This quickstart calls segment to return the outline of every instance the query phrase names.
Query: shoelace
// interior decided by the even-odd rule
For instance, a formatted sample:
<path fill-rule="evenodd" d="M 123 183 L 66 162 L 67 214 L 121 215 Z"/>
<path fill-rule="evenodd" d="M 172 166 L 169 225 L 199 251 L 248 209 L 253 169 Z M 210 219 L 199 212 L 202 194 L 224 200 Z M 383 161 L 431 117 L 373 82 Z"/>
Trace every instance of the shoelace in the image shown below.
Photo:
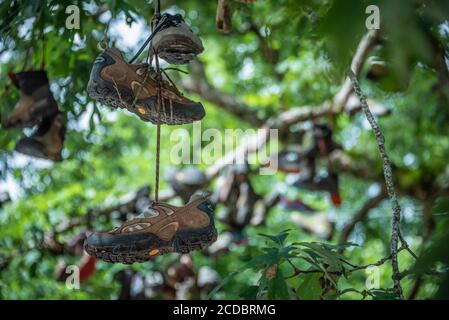
<path fill-rule="evenodd" d="M 138 51 L 129 62 L 130 64 L 134 62 L 140 55 L 150 42 L 156 34 L 162 30 L 167 28 L 171 26 L 175 26 L 182 22 L 183 20 L 182 16 L 179 14 L 172 15 L 168 13 L 164 13 L 158 23 L 156 27 Z"/>
<path fill-rule="evenodd" d="M 160 159 L 160 136 L 161 114 L 161 108 L 164 108 L 164 116 L 165 114 L 165 100 L 162 96 L 163 84 L 163 76 L 164 74 L 174 87 L 177 91 L 177 89 L 172 80 L 168 76 L 165 71 L 160 68 L 158 55 L 153 47 L 153 53 L 155 58 L 156 72 L 156 80 L 158 84 L 157 97 L 157 122 L 156 120 L 157 128 L 156 155 L 155 189 L 155 200 L 153 205 L 158 203 L 159 185 Z M 184 21 L 180 14 L 173 15 L 166 13 L 161 16 L 160 13 L 160 0 L 155 0 L 155 12 L 153 18 L 153 22 L 156 22 L 157 24 L 152 33 L 147 39 L 135 55 L 129 62 L 131 64 L 135 61 L 157 33 L 170 26 L 175 26 Z M 173 107 L 170 99 L 170 113 L 172 118 L 173 112 Z M 149 55 L 150 57 L 151 48 L 149 50 Z"/>

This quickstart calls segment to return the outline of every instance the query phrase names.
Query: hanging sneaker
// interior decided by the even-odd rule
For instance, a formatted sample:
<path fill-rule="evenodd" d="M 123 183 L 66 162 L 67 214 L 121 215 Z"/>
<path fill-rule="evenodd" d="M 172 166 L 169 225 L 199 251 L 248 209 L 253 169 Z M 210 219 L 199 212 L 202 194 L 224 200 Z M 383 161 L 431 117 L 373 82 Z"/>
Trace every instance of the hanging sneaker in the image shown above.
<path fill-rule="evenodd" d="M 21 92 L 20 98 L 14 109 L 6 118 L 4 125 L 5 128 L 20 128 L 31 127 L 41 122 L 43 118 L 52 116 L 58 112 L 57 104 L 50 90 L 48 79 L 46 72 L 42 70 L 37 71 L 26 71 L 13 74 L 8 74 L 13 83 Z"/>
<path fill-rule="evenodd" d="M 15 149 L 16 151 L 30 156 L 56 161 L 62 161 L 61 153 L 63 146 L 66 128 L 64 122 L 63 114 L 59 112 L 52 117 L 44 119 L 36 132 L 30 137 L 21 138 L 16 145 Z"/>
<path fill-rule="evenodd" d="M 158 255 L 170 252 L 187 253 L 193 250 L 199 250 L 211 244 L 216 240 L 217 234 L 214 223 L 212 203 L 201 195 L 195 194 L 185 206 L 177 207 L 162 203 L 155 203 L 139 216 L 108 232 L 91 234 L 86 240 L 85 249 L 89 254 L 108 262 L 117 262 L 129 264 L 135 262 L 143 262 L 153 258 Z"/>
<path fill-rule="evenodd" d="M 130 64 L 125 61 L 120 51 L 114 48 L 109 48 L 104 51 L 95 59 L 91 73 L 87 89 L 90 97 L 103 103 L 113 108 L 123 108 L 137 115 L 142 120 L 157 123 L 157 96 L 158 84 L 156 80 L 156 74 L 152 69 L 148 70 L 148 64 Z M 202 104 L 185 98 L 177 89 L 168 82 L 164 80 L 162 86 L 162 95 L 163 99 L 160 114 L 160 123 L 172 125 L 190 123 L 194 121 L 201 120 L 205 114 Z"/>
<path fill-rule="evenodd" d="M 156 31 L 152 40 L 152 46 L 160 57 L 169 63 L 178 65 L 183 64 L 187 64 L 199 54 L 203 52 L 204 48 L 199 37 L 195 35 L 186 23 L 180 14 L 172 15 L 168 13 L 164 13 L 159 20 L 155 28 Z"/>

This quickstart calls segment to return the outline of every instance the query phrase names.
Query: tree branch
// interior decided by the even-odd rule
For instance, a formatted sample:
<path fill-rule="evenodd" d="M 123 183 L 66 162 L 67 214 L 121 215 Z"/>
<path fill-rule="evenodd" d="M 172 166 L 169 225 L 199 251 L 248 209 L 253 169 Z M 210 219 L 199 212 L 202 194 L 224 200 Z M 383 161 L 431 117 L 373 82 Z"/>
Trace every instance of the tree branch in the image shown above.
<path fill-rule="evenodd" d="M 385 199 L 386 195 L 384 188 L 378 195 L 372 198 L 368 199 L 362 207 L 353 217 L 343 228 L 340 235 L 339 239 L 339 243 L 345 243 L 354 229 L 356 225 L 366 217 L 372 209 L 376 207 Z"/>
<path fill-rule="evenodd" d="M 291 126 L 300 122 L 336 115 L 345 110 L 350 116 L 362 111 L 362 105 L 357 105 L 349 104 L 349 99 L 352 92 L 352 88 L 350 80 L 346 79 L 342 87 L 331 102 L 325 102 L 321 105 L 315 106 L 306 106 L 294 107 L 276 116 L 269 119 L 263 118 L 257 115 L 257 109 L 240 101 L 230 94 L 223 92 L 211 85 L 206 76 L 204 65 L 199 60 L 194 60 L 189 64 L 191 76 L 181 80 L 181 85 L 187 90 L 195 93 L 199 95 L 205 100 L 215 105 L 249 123 L 254 126 L 259 127 L 266 123 L 272 128 L 283 130 L 287 129 Z M 376 42 L 379 35 L 378 31 L 371 31 L 361 40 L 351 65 L 357 76 L 369 52 Z M 388 114 L 388 109 L 376 103 L 376 115 L 383 115 Z M 258 32 L 253 26 L 253 32 Z"/>
<path fill-rule="evenodd" d="M 392 263 L 394 288 L 399 297 L 403 300 L 403 293 L 400 281 L 400 272 L 398 262 L 398 244 L 400 240 L 407 247 L 405 240 L 401 236 L 400 226 L 401 214 L 401 208 L 398 202 L 393 179 L 393 175 L 390 161 L 385 149 L 385 138 L 369 108 L 365 96 L 362 92 L 357 77 L 351 69 L 349 75 L 353 87 L 356 94 L 359 98 L 363 108 L 366 117 L 375 135 L 379 150 L 383 163 L 384 176 L 387 190 L 392 206 L 393 215 L 392 220 L 392 232 L 390 249 L 391 251 L 391 259 Z"/>
<path fill-rule="evenodd" d="M 360 42 L 351 63 L 351 69 L 356 76 L 358 77 L 362 68 L 363 64 L 367 58 L 368 54 L 378 40 L 380 35 L 380 30 L 372 30 L 365 35 Z M 342 109 L 346 104 L 353 89 L 350 78 L 346 78 L 346 79 L 341 89 L 337 94 L 334 99 L 333 104 L 337 111 Z"/>
<path fill-rule="evenodd" d="M 239 118 L 257 127 L 263 125 L 264 119 L 258 117 L 255 109 L 236 99 L 233 95 L 220 91 L 210 84 L 207 78 L 203 64 L 199 60 L 194 60 L 189 64 L 191 77 L 183 78 L 181 83 L 184 88 L 199 95 L 204 99 L 212 103 Z"/>

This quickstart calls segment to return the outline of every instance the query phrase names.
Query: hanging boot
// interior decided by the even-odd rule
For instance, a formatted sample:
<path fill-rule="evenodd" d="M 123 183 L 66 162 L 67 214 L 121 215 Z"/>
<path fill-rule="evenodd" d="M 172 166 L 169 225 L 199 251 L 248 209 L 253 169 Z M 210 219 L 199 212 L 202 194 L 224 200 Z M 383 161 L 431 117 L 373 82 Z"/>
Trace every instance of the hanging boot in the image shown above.
<path fill-rule="evenodd" d="M 232 29 L 232 12 L 229 6 L 229 0 L 218 0 L 216 16 L 216 26 L 219 31 L 223 33 L 229 33 Z"/>
<path fill-rule="evenodd" d="M 31 156 L 55 161 L 62 161 L 61 153 L 63 146 L 66 128 L 64 122 L 63 114 L 59 112 L 55 115 L 49 118 L 45 118 L 36 132 L 30 137 L 21 138 L 16 145 L 15 151 Z"/>
<path fill-rule="evenodd" d="M 204 50 L 202 43 L 199 37 L 195 35 L 186 23 L 180 14 L 172 15 L 168 13 L 164 13 L 158 21 L 154 32 L 154 36 L 152 40 L 152 48 L 154 48 L 160 58 L 163 59 L 169 63 L 179 65 L 188 63 Z"/>
<path fill-rule="evenodd" d="M 324 124 L 316 124 L 314 128 L 314 136 L 316 147 L 320 155 L 326 158 L 331 152 L 340 147 L 333 139 L 333 131 L 328 125 Z"/>
<path fill-rule="evenodd" d="M 326 176 L 321 176 L 316 179 L 315 182 L 318 190 L 326 191 L 330 194 L 331 202 L 336 206 L 340 206 L 342 201 L 339 192 L 339 182 L 338 175 L 335 173 L 330 173 Z"/>
<path fill-rule="evenodd" d="M 231 32 L 232 28 L 232 11 L 230 7 L 229 2 L 231 0 L 218 0 L 216 15 L 216 26 L 218 30 L 219 31 L 223 33 L 227 33 Z M 255 2 L 257 0 L 234 0 L 237 2 L 245 4 L 251 4 Z"/>
<path fill-rule="evenodd" d="M 86 238 L 85 249 L 89 254 L 108 262 L 118 262 L 125 263 L 142 262 L 151 259 L 157 255 L 169 252 L 187 253 L 193 250 L 199 250 L 215 241 L 217 234 L 214 223 L 212 204 L 205 197 L 195 194 L 185 206 L 177 207 L 162 203 L 155 203 L 139 216 L 108 232 L 95 233 Z"/>
<path fill-rule="evenodd" d="M 8 75 L 13 83 L 21 92 L 21 96 L 14 109 L 7 117 L 5 123 L 3 124 L 5 128 L 20 128 L 31 127 L 41 122 L 43 118 L 50 117 L 58 112 L 58 107 L 50 90 L 46 71 L 40 70 L 38 71 L 26 71 Z"/>
<path fill-rule="evenodd" d="M 148 70 L 148 64 L 131 64 L 125 61 L 120 51 L 114 48 L 108 48 L 99 55 L 95 60 L 92 69 L 87 89 L 90 97 L 103 103 L 113 108 L 124 108 L 138 116 L 141 120 L 150 122 L 154 124 L 157 122 L 157 97 L 158 83 L 156 80 L 156 72 L 152 69 Z M 173 86 L 168 82 L 163 79 L 162 88 L 162 106 L 160 112 L 160 123 L 172 125 L 185 124 L 200 120 L 204 117 L 205 113 L 203 106 L 199 102 L 195 102 L 186 98 Z"/>

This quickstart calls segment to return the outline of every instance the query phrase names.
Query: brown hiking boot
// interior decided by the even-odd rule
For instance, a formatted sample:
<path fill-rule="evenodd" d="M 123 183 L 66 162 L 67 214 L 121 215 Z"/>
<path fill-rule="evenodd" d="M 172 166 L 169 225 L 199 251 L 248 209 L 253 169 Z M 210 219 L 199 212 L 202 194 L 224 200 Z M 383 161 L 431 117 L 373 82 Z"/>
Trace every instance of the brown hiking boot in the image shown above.
<path fill-rule="evenodd" d="M 13 83 L 21 92 L 21 96 L 14 109 L 7 117 L 5 123 L 3 124 L 5 128 L 18 128 L 31 127 L 40 122 L 43 118 L 51 116 L 57 113 L 58 109 L 56 102 L 50 90 L 46 71 L 40 70 L 38 71 L 27 71 L 9 75 Z"/>
<path fill-rule="evenodd" d="M 187 64 L 205 49 L 199 37 L 195 35 L 186 23 L 180 14 L 172 15 L 165 12 L 158 21 L 155 30 L 159 30 L 154 35 L 152 42 L 152 46 L 156 51 L 159 57 L 171 64 Z"/>
<path fill-rule="evenodd" d="M 85 248 L 88 253 L 107 262 L 113 262 L 130 263 L 147 261 L 160 254 L 170 252 L 187 253 L 193 250 L 199 250 L 215 241 L 217 236 L 217 232 L 214 225 L 213 210 L 211 202 L 201 195 L 194 194 L 185 206 L 177 207 L 162 203 L 153 203 L 144 213 L 109 232 L 94 233 L 86 239 Z"/>
<path fill-rule="evenodd" d="M 114 48 L 109 48 L 104 51 L 98 56 L 94 62 L 90 78 L 87 89 L 90 97 L 103 103 L 113 108 L 124 108 L 137 115 L 144 121 L 157 122 L 157 94 L 158 84 L 156 80 L 156 74 L 152 69 L 148 71 L 148 64 L 130 64 L 125 61 L 120 51 Z M 195 102 L 186 98 L 173 86 L 166 81 L 163 81 L 162 90 L 163 101 L 160 112 L 160 123 L 172 125 L 190 123 L 194 121 L 200 120 L 204 117 L 205 113 L 203 106 L 199 102 Z"/>
<path fill-rule="evenodd" d="M 65 132 L 66 130 L 62 113 L 59 113 L 51 117 L 45 118 L 36 132 L 30 137 L 21 138 L 16 145 L 15 149 L 16 151 L 30 156 L 56 161 L 62 161 L 61 152 L 63 147 Z"/>

